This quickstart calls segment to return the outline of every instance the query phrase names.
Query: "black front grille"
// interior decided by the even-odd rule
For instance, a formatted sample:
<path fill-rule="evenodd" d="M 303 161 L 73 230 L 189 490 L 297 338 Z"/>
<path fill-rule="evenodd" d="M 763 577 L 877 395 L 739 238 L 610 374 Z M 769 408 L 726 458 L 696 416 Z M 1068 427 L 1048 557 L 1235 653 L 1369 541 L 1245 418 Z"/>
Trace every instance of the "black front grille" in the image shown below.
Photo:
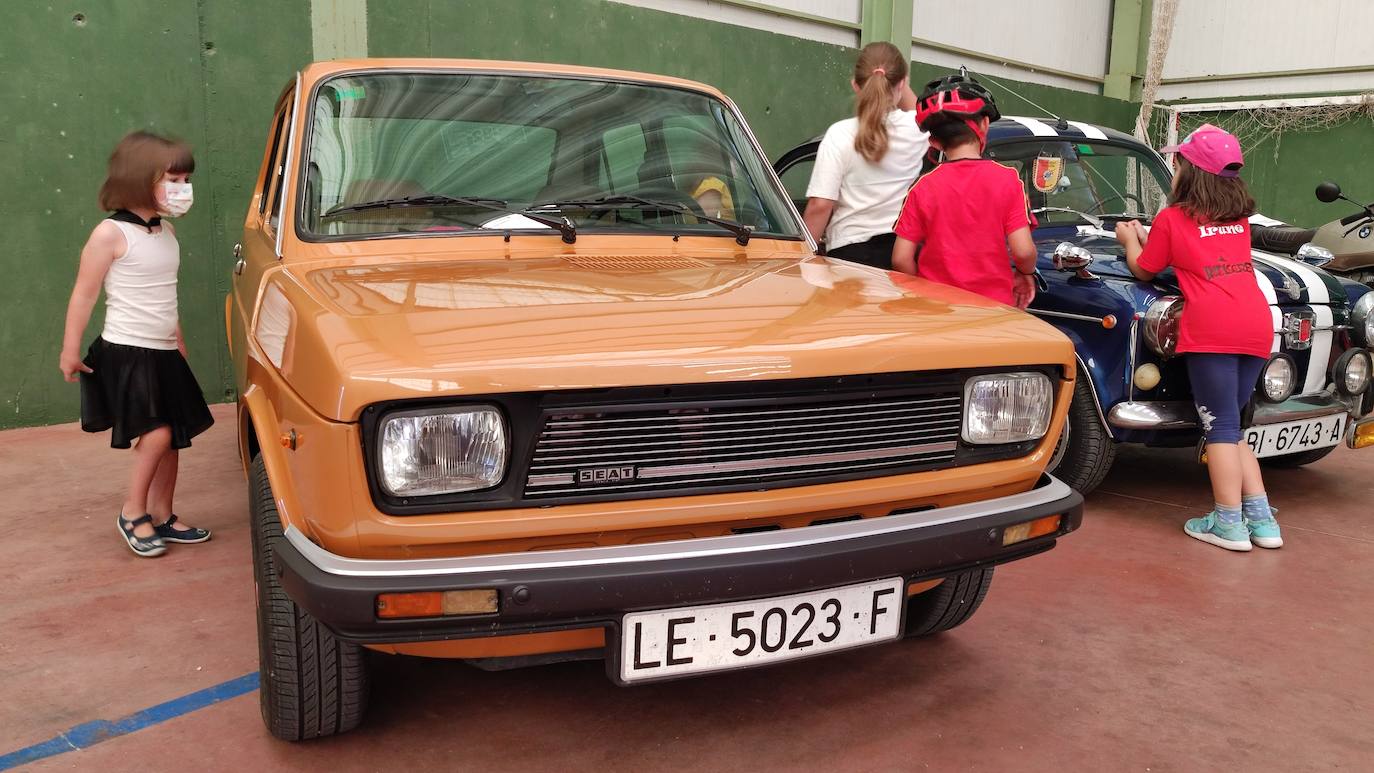
<path fill-rule="evenodd" d="M 867 393 L 762 401 L 752 404 L 705 405 L 561 410 L 547 414 L 536 442 L 523 493 L 527 499 L 627 494 L 665 495 L 683 491 L 731 487 L 800 485 L 835 476 L 866 477 L 948 464 L 956 458 L 962 417 L 960 388 L 932 393 L 886 395 Z"/>

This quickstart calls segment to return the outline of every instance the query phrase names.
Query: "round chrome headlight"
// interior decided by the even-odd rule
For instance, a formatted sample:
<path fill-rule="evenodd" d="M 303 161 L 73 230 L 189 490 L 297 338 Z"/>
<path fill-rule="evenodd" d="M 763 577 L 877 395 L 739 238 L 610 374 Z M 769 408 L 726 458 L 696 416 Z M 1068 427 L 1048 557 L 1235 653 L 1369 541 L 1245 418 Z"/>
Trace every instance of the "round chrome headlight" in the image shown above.
<path fill-rule="evenodd" d="M 1369 292 L 1358 299 L 1351 310 L 1351 328 L 1357 343 L 1366 347 L 1374 345 L 1374 292 Z"/>
<path fill-rule="evenodd" d="M 1337 387 L 1343 394 L 1351 396 L 1363 393 L 1370 385 L 1371 373 L 1374 369 L 1374 362 L 1368 352 L 1358 349 L 1351 349 L 1343 354 L 1337 361 L 1333 369 L 1333 379 Z"/>
<path fill-rule="evenodd" d="M 1262 372 L 1260 383 L 1260 391 L 1263 397 L 1270 402 L 1280 403 L 1292 396 L 1296 386 L 1296 367 L 1292 357 L 1281 353 L 1273 355 Z"/>
<path fill-rule="evenodd" d="M 1151 303 L 1147 309 L 1143 321 L 1143 332 L 1146 343 L 1156 354 L 1166 358 L 1172 356 L 1177 345 L 1179 333 L 1179 323 L 1184 306 L 1183 298 L 1176 296 L 1164 296 Z"/>

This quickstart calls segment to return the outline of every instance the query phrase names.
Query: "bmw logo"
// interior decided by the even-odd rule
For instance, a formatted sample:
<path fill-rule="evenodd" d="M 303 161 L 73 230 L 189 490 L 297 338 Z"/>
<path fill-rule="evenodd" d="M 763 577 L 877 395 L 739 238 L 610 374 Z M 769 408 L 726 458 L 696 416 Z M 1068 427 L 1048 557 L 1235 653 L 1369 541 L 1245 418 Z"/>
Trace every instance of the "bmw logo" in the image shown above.
<path fill-rule="evenodd" d="M 1358 234 L 1359 238 L 1363 239 L 1368 238 L 1371 234 L 1371 226 L 1365 226 L 1359 230 Z"/>

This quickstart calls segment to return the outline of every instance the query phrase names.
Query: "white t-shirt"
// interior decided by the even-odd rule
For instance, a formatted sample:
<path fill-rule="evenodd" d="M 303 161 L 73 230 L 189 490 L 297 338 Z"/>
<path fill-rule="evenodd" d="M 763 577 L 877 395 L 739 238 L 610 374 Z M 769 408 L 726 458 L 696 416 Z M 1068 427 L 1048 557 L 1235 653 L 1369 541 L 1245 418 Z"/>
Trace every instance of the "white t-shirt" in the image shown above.
<path fill-rule="evenodd" d="M 906 194 L 918 175 L 928 146 L 928 135 L 916 126 L 915 112 L 894 109 L 887 116 L 889 148 L 879 163 L 871 163 L 856 151 L 854 142 L 858 129 L 858 118 L 842 120 L 829 127 L 820 145 L 807 190 L 807 198 L 824 198 L 836 201 L 824 238 L 828 249 L 865 241 L 875 236 L 892 232 Z"/>

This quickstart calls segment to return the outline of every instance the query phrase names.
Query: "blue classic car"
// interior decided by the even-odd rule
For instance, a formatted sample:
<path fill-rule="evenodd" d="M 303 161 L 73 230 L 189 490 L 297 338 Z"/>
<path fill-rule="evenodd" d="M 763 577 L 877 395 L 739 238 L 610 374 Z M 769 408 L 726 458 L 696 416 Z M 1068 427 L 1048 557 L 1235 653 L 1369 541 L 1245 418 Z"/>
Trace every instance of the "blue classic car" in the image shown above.
<path fill-rule="evenodd" d="M 1166 204 L 1172 175 L 1162 157 L 1133 137 L 1112 129 L 1074 121 L 1009 117 L 992 124 L 986 156 L 1019 170 L 1040 225 L 1033 234 L 1039 249 L 1040 291 L 1030 311 L 1054 325 L 1076 343 L 1081 374 L 1067 424 L 1052 464 L 1052 473 L 1085 494 L 1099 484 L 1114 461 L 1117 442 L 1164 447 L 1200 447 L 1200 429 L 1184 364 L 1174 353 L 1183 302 L 1172 270 L 1147 283 L 1131 276 L 1112 231 L 1117 221 L 1136 218 L 1145 223 Z M 1374 393 L 1369 346 L 1374 343 L 1374 290 L 1297 260 L 1257 251 L 1253 255 L 1257 279 L 1271 305 L 1274 328 L 1273 352 L 1259 382 L 1247 423 L 1247 442 L 1267 466 L 1296 466 L 1316 462 L 1343 442 L 1352 447 L 1374 446 Z M 774 164 L 798 207 L 804 209 L 806 185 L 819 142 L 814 140 L 789 151 Z"/>

